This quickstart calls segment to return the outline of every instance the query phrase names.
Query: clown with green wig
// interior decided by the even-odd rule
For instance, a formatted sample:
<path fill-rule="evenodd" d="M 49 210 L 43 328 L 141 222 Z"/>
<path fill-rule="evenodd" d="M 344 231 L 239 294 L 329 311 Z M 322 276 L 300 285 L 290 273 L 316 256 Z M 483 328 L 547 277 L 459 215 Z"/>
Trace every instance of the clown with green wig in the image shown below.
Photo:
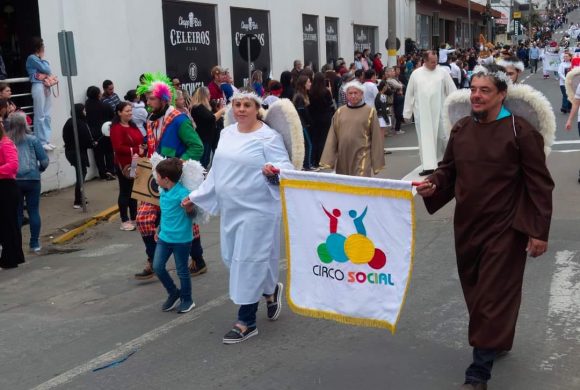
<path fill-rule="evenodd" d="M 177 157 L 184 161 L 191 160 L 199 161 L 203 153 L 204 148 L 201 140 L 195 129 L 191 120 L 186 114 L 179 111 L 172 105 L 175 95 L 175 91 L 169 78 L 164 73 L 146 73 L 143 78 L 142 83 L 137 89 L 137 94 L 147 96 L 147 104 L 151 113 L 146 123 L 147 157 L 151 158 L 154 152 L 164 157 Z M 147 257 L 147 263 L 145 269 L 141 272 L 134 275 L 137 280 L 149 279 L 154 276 L 152 265 L 156 247 L 156 243 L 154 238 L 160 213 L 159 207 L 150 203 L 142 202 L 138 208 L 137 219 L 137 227 L 145 244 Z M 207 268 L 204 260 L 198 225 L 194 225 L 194 238 L 192 242 L 191 253 L 192 260 L 190 268 L 191 275 L 195 276 L 206 272 Z"/>

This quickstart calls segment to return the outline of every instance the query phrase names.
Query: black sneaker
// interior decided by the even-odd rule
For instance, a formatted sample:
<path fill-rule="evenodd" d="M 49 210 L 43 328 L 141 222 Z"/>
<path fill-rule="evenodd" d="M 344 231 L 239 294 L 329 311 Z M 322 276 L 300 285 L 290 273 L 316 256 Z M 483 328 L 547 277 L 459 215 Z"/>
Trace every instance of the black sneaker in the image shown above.
<path fill-rule="evenodd" d="M 178 305 L 180 298 L 180 293 L 178 289 L 175 293 L 168 296 L 167 300 L 163 303 L 162 307 L 162 311 L 166 312 L 169 311 L 173 310 Z"/>
<path fill-rule="evenodd" d="M 269 320 L 273 321 L 277 320 L 279 316 L 281 311 L 282 305 L 281 299 L 283 290 L 283 284 L 278 282 L 273 295 L 274 300 L 270 302 L 267 302 L 267 316 Z"/>
<path fill-rule="evenodd" d="M 195 307 L 195 303 L 190 299 L 186 299 L 188 300 L 181 300 L 180 307 L 179 305 L 178 313 L 186 313 L 193 309 Z"/>
<path fill-rule="evenodd" d="M 153 278 L 154 274 L 151 264 L 148 259 L 148 262 L 145 268 L 141 272 L 134 275 L 135 279 L 140 280 L 145 280 Z"/>
<path fill-rule="evenodd" d="M 247 327 L 246 331 L 243 332 L 237 324 L 224 336 L 223 341 L 224 344 L 236 344 L 244 341 L 251 337 L 252 337 L 258 334 L 258 330 L 256 326 L 251 327 Z"/>

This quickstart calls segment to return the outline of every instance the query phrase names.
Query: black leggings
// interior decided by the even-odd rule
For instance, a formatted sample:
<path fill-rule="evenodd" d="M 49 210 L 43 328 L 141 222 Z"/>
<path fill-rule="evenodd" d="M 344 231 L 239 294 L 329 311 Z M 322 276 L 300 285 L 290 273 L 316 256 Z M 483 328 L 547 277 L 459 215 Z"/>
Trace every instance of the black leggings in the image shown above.
<path fill-rule="evenodd" d="M 117 177 L 119 184 L 118 206 L 120 215 L 122 222 L 127 222 L 130 215 L 130 220 L 135 221 L 137 214 L 137 201 L 131 198 L 132 191 L 134 180 L 126 178 L 121 172 L 121 168 L 119 165 L 117 168 Z M 130 211 L 128 216 L 127 209 Z"/>

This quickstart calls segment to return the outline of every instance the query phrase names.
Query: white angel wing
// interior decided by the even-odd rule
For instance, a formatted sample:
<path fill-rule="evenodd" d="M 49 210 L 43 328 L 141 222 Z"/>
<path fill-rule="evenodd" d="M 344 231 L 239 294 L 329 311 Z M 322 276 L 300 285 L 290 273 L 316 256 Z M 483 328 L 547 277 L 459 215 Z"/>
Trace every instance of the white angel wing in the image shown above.
<path fill-rule="evenodd" d="M 233 112 L 233 108 L 231 103 L 227 105 L 226 110 L 224 116 L 224 127 L 228 127 L 228 126 L 233 124 L 236 123 L 235 116 L 234 118 Z"/>
<path fill-rule="evenodd" d="M 281 134 L 282 136 L 291 161 L 296 169 L 301 169 L 305 155 L 303 131 L 300 119 L 293 103 L 288 99 L 279 99 L 268 107 L 264 121 L 267 125 Z"/>
<path fill-rule="evenodd" d="M 541 134 L 544 139 L 544 148 L 547 157 L 550 153 L 555 139 L 556 125 L 556 119 L 551 104 L 542 93 L 533 88 L 528 85 L 522 84 L 517 84 L 508 86 L 508 93 L 504 105 L 513 115 L 521 117 L 525 119 Z M 452 128 L 460 119 L 471 115 L 470 90 L 466 89 L 462 89 L 454 92 L 448 96 L 444 104 L 443 119 L 446 132 L 449 134 Z"/>
<path fill-rule="evenodd" d="M 199 161 L 190 160 L 183 162 L 183 170 L 181 179 L 181 183 L 190 191 L 194 191 L 199 187 L 204 180 L 205 176 L 204 175 L 206 171 Z"/>
<path fill-rule="evenodd" d="M 199 161 L 188 160 L 183 163 L 181 182 L 184 187 L 191 191 L 197 190 L 204 180 L 206 171 Z M 210 218 L 210 214 L 206 212 L 201 208 L 196 206 L 195 208 L 196 212 L 193 222 L 200 224 L 205 224 L 209 222 Z"/>
<path fill-rule="evenodd" d="M 471 115 L 471 108 L 470 97 L 471 91 L 468 89 L 459 89 L 449 94 L 444 103 L 443 115 L 444 127 L 448 136 L 449 136 L 451 130 L 456 123 L 463 118 Z"/>
<path fill-rule="evenodd" d="M 556 120 L 552 106 L 545 96 L 541 92 L 526 84 L 517 84 L 509 87 L 507 97 L 505 103 L 506 108 L 515 115 L 525 119 L 541 134 L 544 139 L 544 148 L 547 157 L 550 153 L 555 139 L 556 127 Z"/>
<path fill-rule="evenodd" d="M 166 158 L 155 152 L 154 152 L 150 159 L 150 162 L 152 166 L 152 171 L 155 171 L 157 164 L 162 161 Z"/>
<path fill-rule="evenodd" d="M 567 76 L 566 74 L 565 85 L 566 91 L 569 101 L 573 102 L 575 98 L 576 91 L 580 82 L 580 67 L 576 67 L 568 72 Z"/>

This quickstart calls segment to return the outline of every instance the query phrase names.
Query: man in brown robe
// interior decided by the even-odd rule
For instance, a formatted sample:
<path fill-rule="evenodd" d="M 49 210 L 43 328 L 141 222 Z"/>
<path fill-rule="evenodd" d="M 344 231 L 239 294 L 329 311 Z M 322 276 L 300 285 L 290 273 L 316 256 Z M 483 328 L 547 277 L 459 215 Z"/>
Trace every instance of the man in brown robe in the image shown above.
<path fill-rule="evenodd" d="M 353 81 L 345 86 L 347 97 L 347 105 L 340 107 L 334 114 L 320 162 L 320 167 L 328 169 L 335 169 L 336 173 L 345 175 L 370 177 L 377 174 L 385 165 L 384 156 L 384 142 L 375 108 L 365 104 L 363 97 L 364 87 L 357 81 Z"/>
<path fill-rule="evenodd" d="M 472 78 L 471 93 L 472 116 L 463 118 L 454 126 L 443 158 L 436 171 L 416 188 L 423 198 L 428 211 L 431 215 L 455 197 L 456 203 L 454 226 L 458 271 L 469 314 L 469 341 L 473 348 L 473 362 L 466 371 L 466 379 L 462 389 L 486 389 L 494 360 L 498 355 L 512 348 L 521 295 L 522 284 L 527 254 L 534 258 L 546 252 L 552 209 L 552 193 L 554 184 L 545 163 L 544 144 L 542 136 L 523 118 L 511 115 L 503 105 L 507 90 L 505 70 L 497 65 L 488 65 L 485 72 L 476 73 Z"/>

